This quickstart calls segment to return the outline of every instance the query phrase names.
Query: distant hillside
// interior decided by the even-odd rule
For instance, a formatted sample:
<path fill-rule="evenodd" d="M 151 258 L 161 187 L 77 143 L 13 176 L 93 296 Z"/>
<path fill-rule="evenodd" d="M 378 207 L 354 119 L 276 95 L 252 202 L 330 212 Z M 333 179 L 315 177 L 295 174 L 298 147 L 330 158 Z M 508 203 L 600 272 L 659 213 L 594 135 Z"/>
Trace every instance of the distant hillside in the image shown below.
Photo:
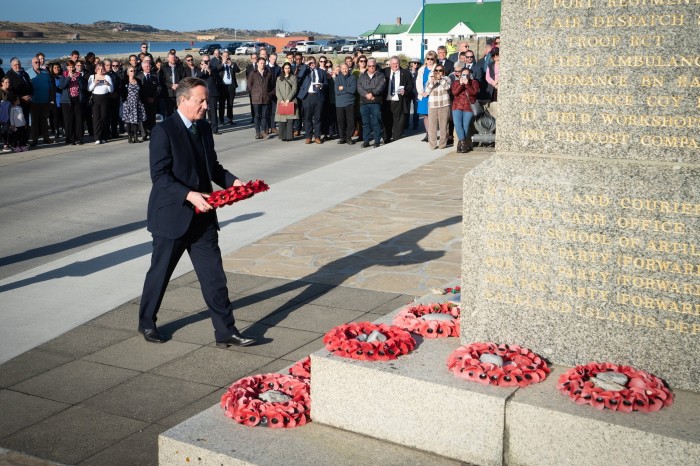
<path fill-rule="evenodd" d="M 57 22 L 36 23 L 0 21 L 0 31 L 42 32 L 44 37 L 33 39 L 26 38 L 8 39 L 0 38 L 0 42 L 64 42 L 78 35 L 81 40 L 95 42 L 123 42 L 144 40 L 149 41 L 196 41 L 197 36 L 214 35 L 220 41 L 244 40 L 260 37 L 269 37 L 282 32 L 278 29 L 264 30 L 251 30 L 227 28 L 215 28 L 203 30 L 185 32 L 157 29 L 152 26 L 112 21 L 100 21 L 90 24 L 72 24 Z M 320 39 L 333 36 L 325 34 L 307 31 L 289 32 L 293 36 L 313 36 Z"/>

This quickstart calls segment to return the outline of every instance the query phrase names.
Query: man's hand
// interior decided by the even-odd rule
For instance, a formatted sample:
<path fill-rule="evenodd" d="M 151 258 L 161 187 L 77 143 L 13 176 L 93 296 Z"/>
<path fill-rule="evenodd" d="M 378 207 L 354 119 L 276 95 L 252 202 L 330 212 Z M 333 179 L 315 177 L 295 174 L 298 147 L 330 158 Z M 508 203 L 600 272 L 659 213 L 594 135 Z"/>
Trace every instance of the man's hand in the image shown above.
<path fill-rule="evenodd" d="M 232 185 L 233 186 L 242 186 L 246 183 L 243 183 L 240 179 L 236 179 Z"/>
<path fill-rule="evenodd" d="M 193 191 L 190 191 L 185 199 L 188 201 L 201 212 L 208 212 L 214 208 L 207 202 L 209 195 Z"/>

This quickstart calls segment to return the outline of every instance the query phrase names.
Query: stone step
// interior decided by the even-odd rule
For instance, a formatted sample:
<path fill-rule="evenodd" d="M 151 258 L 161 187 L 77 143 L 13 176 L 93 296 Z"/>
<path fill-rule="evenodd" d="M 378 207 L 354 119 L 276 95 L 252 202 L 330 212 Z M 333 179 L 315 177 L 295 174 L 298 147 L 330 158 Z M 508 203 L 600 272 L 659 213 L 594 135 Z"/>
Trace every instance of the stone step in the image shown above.
<path fill-rule="evenodd" d="M 324 465 L 345 466 L 368 465 L 394 465 L 459 466 L 460 462 L 323 425 L 315 422 L 291 429 L 275 429 L 243 426 L 224 416 L 222 409 L 217 405 L 193 417 L 160 435 L 158 449 L 160 466 L 202 465 L 242 465 L 277 466 L 282 464 L 292 466 Z"/>

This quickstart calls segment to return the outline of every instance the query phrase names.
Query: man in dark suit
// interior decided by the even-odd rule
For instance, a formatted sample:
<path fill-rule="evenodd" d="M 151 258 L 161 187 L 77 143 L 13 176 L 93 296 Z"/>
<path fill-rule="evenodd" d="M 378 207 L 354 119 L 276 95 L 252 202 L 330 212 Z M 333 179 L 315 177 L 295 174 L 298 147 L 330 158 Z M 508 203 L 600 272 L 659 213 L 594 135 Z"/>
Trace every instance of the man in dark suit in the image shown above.
<path fill-rule="evenodd" d="M 173 53 L 168 53 L 168 63 L 164 64 L 162 68 L 164 74 L 167 91 L 166 108 L 166 116 L 171 116 L 176 107 L 175 94 L 179 83 L 185 76 L 183 67 L 178 63 L 177 56 Z"/>
<path fill-rule="evenodd" d="M 201 73 L 200 78 L 206 82 L 208 91 L 208 105 L 207 116 L 212 127 L 213 134 L 220 135 L 218 127 L 217 109 L 218 107 L 220 82 L 219 79 L 219 69 L 212 67 L 212 60 L 206 53 L 202 58 L 200 65 Z"/>
<path fill-rule="evenodd" d="M 203 118 L 208 106 L 207 84 L 199 78 L 185 78 L 179 84 L 176 94 L 178 109 L 173 115 L 154 128 L 149 149 L 150 169 L 153 184 L 148 203 L 147 226 L 153 237 L 153 251 L 150 268 L 146 276 L 139 312 L 139 331 L 149 343 L 162 343 L 166 341 L 156 327 L 156 315 L 173 272 L 184 251 L 188 251 L 201 285 L 202 293 L 210 312 L 217 346 L 226 347 L 230 345 L 245 346 L 255 343 L 256 339 L 241 335 L 235 326 L 218 241 L 218 223 L 215 211 L 207 201 L 207 192 L 212 192 L 212 181 L 222 187 L 242 184 L 239 179 L 223 168 L 218 161 L 210 125 Z M 202 213 L 194 213 L 195 207 Z"/>
<path fill-rule="evenodd" d="M 327 84 L 326 72 L 317 69 L 315 58 L 311 57 L 307 61 L 307 67 L 300 70 L 298 77 L 299 86 L 298 97 L 302 104 L 304 117 L 305 139 L 306 144 L 310 144 L 313 138 L 314 142 L 318 144 L 322 144 L 321 135 L 321 113 L 324 100 L 323 89 Z"/>
<path fill-rule="evenodd" d="M 383 70 L 386 80 L 386 99 L 384 100 L 382 112 L 384 131 L 384 140 L 386 144 L 394 140 L 400 139 L 403 131 L 406 125 L 406 120 L 407 116 L 410 112 L 410 105 L 414 88 L 414 81 L 409 71 L 400 67 L 400 60 L 398 56 L 393 56 L 390 60 L 390 67 Z"/>
<path fill-rule="evenodd" d="M 444 76 L 448 76 L 454 72 L 454 62 L 447 58 L 447 48 L 444 46 L 438 46 L 437 51 L 438 58 L 436 63 L 442 65 L 445 70 Z"/>
<path fill-rule="evenodd" d="M 144 140 L 148 139 L 153 128 L 156 124 L 156 115 L 158 111 L 158 100 L 165 85 L 162 75 L 158 74 L 154 69 L 153 62 L 149 59 L 145 59 L 142 63 L 142 72 L 136 77 L 141 83 L 141 90 L 143 102 L 146 113 L 146 120 L 144 124 L 145 135 Z"/>
<path fill-rule="evenodd" d="M 233 118 L 233 104 L 235 99 L 237 86 L 238 86 L 236 75 L 240 70 L 236 62 L 232 61 L 228 51 L 224 51 L 222 55 L 223 65 L 219 73 L 220 77 L 221 88 L 220 92 L 219 109 L 218 107 L 220 121 L 224 122 L 224 110 L 226 110 L 226 116 L 228 120 L 228 124 L 234 125 Z"/>

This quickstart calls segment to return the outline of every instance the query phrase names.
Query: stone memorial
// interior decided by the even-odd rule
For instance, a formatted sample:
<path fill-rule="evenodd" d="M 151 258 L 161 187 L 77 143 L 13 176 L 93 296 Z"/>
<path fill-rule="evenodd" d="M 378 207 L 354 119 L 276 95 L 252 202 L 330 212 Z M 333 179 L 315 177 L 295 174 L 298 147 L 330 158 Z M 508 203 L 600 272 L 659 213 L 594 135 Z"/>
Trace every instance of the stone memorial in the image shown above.
<path fill-rule="evenodd" d="M 700 392 L 700 373 L 696 359 L 700 353 L 700 33 L 700 0 L 504 0 L 502 4 L 501 80 L 496 155 L 465 176 L 462 299 L 462 342 L 491 341 L 524 345 L 555 363 L 571 366 L 598 360 L 630 365 L 664 378 L 672 388 Z"/>

